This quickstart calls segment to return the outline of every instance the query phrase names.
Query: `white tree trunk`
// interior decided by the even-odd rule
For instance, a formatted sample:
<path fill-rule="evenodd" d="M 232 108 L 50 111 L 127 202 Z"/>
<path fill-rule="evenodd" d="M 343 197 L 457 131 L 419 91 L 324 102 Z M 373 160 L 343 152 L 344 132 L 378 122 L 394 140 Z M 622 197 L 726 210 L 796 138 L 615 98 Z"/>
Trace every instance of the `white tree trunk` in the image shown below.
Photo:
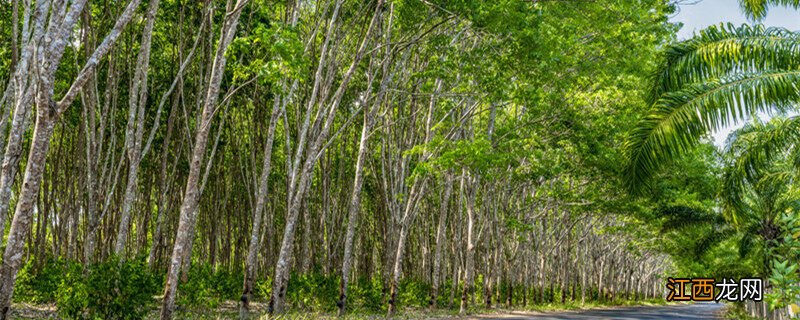
<path fill-rule="evenodd" d="M 0 320 L 7 320 L 17 272 L 22 263 L 22 257 L 25 239 L 30 229 L 35 204 L 44 170 L 47 152 L 55 124 L 63 113 L 70 105 L 82 87 L 93 73 L 95 67 L 111 48 L 124 28 L 130 20 L 141 0 L 132 0 L 117 20 L 113 28 L 87 61 L 63 99 L 56 104 L 53 98 L 55 72 L 60 62 L 71 31 L 87 0 L 79 0 L 72 3 L 68 11 L 66 1 L 60 3 L 61 7 L 51 9 L 65 14 L 60 17 L 51 15 L 50 24 L 46 30 L 46 41 L 39 44 L 40 54 L 36 56 L 37 77 L 33 81 L 36 85 L 36 93 L 37 117 L 25 173 L 3 259 L 3 265 L 0 269 Z M 37 2 L 37 14 L 47 11 L 48 1 Z M 38 31 L 42 31 L 43 24 L 36 23 Z"/>
<path fill-rule="evenodd" d="M 132 90 L 130 91 L 128 124 L 126 130 L 126 145 L 129 168 L 124 199 L 115 245 L 115 254 L 123 261 L 125 257 L 125 247 L 130 229 L 131 211 L 136 196 L 138 171 L 142 158 L 142 142 L 145 118 L 144 112 L 148 93 L 148 70 L 150 58 L 152 33 L 160 0 L 151 0 L 148 8 L 146 22 L 142 35 Z"/>
<path fill-rule="evenodd" d="M 446 229 L 447 216 L 447 212 L 450 196 L 451 196 L 453 183 L 450 174 L 446 174 L 445 181 L 445 188 L 439 212 L 438 224 L 436 236 L 435 251 L 435 255 L 433 265 L 432 286 L 431 301 L 431 305 L 433 308 L 437 308 L 437 300 L 438 296 L 441 262 L 443 253 Z"/>
<path fill-rule="evenodd" d="M 280 103 L 281 101 L 280 96 L 276 96 L 274 101 L 272 113 L 263 154 L 263 161 L 261 175 L 259 181 L 259 185 L 256 197 L 256 206 L 253 215 L 253 221 L 245 266 L 245 274 L 243 288 L 242 301 L 241 318 L 246 318 L 249 308 L 249 302 L 252 297 L 252 292 L 256 276 L 257 258 L 260 247 L 261 226 L 268 195 L 268 183 L 271 170 L 271 159 L 275 129 L 280 118 L 281 110 Z"/>
<path fill-rule="evenodd" d="M 225 53 L 235 34 L 238 20 L 243 8 L 249 1 L 245 0 L 238 0 L 235 4 L 229 0 L 216 52 L 202 111 L 202 118 L 198 125 L 192 153 L 187 183 L 180 211 L 180 218 L 164 290 L 164 299 L 161 312 L 161 320 L 171 319 L 174 312 L 178 278 L 185 253 L 195 229 L 193 215 L 196 214 L 199 201 L 199 183 L 201 168 L 207 145 L 209 132 L 215 109 L 226 61 Z"/>
<path fill-rule="evenodd" d="M 4 320 L 9 318 L 10 305 L 17 273 L 22 263 L 22 252 L 25 244 L 25 240 L 30 230 L 35 205 L 44 169 L 46 156 L 57 115 L 53 111 L 52 101 L 44 94 L 40 94 L 44 99 L 37 98 L 37 102 L 44 103 L 38 106 L 37 118 L 23 182 L 16 208 L 3 258 L 3 264 L 0 272 L 0 319 Z"/>
<path fill-rule="evenodd" d="M 309 146 L 300 176 L 296 186 L 296 190 L 293 190 L 290 183 L 289 193 L 290 199 L 289 209 L 287 215 L 286 225 L 273 281 L 273 290 L 269 305 L 269 313 L 284 313 L 286 287 L 288 283 L 290 263 L 293 258 L 293 246 L 295 234 L 295 230 L 300 208 L 318 159 L 325 148 L 323 144 L 327 138 L 333 123 L 336 112 L 349 83 L 367 48 L 372 32 L 376 25 L 383 7 L 383 0 L 378 0 L 375 11 L 354 58 L 346 72 L 345 72 L 339 85 L 331 100 L 324 123 L 316 123 L 322 126 L 315 140 Z M 338 18 L 338 12 L 343 0 L 337 0 L 334 9 L 325 43 L 321 51 L 320 63 L 324 64 L 324 57 L 327 53 L 327 43 L 331 36 L 330 32 L 333 28 Z M 315 92 L 319 78 L 322 65 L 319 65 L 315 84 Z M 302 142 L 298 148 L 298 156 L 295 160 L 294 170 L 296 168 L 302 146 Z"/>

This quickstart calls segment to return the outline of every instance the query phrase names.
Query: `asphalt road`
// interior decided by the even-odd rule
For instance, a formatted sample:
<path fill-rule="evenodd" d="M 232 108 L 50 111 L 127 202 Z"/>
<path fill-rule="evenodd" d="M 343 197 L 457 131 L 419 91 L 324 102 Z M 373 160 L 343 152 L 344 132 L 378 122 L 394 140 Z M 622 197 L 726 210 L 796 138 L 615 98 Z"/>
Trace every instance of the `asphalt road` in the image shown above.
<path fill-rule="evenodd" d="M 599 310 L 576 311 L 538 314 L 511 314 L 503 316 L 493 317 L 487 319 L 501 319 L 506 320 L 510 319 L 521 320 L 573 320 L 596 319 L 642 320 L 687 320 L 714 319 L 724 305 L 715 303 L 695 303 L 695 304 L 661 306 L 647 306 L 627 307 Z"/>

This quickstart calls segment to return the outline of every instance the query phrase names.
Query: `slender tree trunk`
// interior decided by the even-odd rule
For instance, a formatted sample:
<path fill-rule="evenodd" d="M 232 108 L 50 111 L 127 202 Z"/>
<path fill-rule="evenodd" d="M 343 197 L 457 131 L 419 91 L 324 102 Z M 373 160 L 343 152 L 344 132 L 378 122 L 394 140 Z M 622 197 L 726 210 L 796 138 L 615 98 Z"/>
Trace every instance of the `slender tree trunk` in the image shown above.
<path fill-rule="evenodd" d="M 449 173 L 445 173 L 445 188 L 444 193 L 440 207 L 436 237 L 435 250 L 435 255 L 433 265 L 431 300 L 431 305 L 435 310 L 437 307 L 437 303 L 439 287 L 440 271 L 444 246 L 447 220 L 447 212 L 449 201 L 452 191 L 452 178 Z"/>
<path fill-rule="evenodd" d="M 9 86 L 6 91 L 13 94 L 13 115 L 3 158 L 2 167 L 0 174 L 0 229 L 5 229 L 5 219 L 8 215 L 11 193 L 11 188 L 14 182 L 19 164 L 19 160 L 22 153 L 23 136 L 29 125 L 29 111 L 36 95 L 34 82 L 37 81 L 33 71 L 39 68 L 38 63 L 42 55 L 34 56 L 34 52 L 43 50 L 43 38 L 45 34 L 47 12 L 50 5 L 47 1 L 37 1 L 32 19 L 33 27 L 29 34 L 23 29 L 23 49 L 18 63 L 14 64 L 14 72 L 9 82 Z M 26 5 L 27 10 L 30 4 Z"/>
<path fill-rule="evenodd" d="M 268 195 L 268 183 L 271 170 L 271 160 L 275 129 L 280 118 L 281 109 L 280 104 L 281 101 L 280 96 L 275 96 L 274 101 L 273 108 L 263 155 L 263 161 L 256 201 L 256 206 L 253 215 L 253 220 L 247 257 L 245 263 L 245 274 L 243 288 L 243 292 L 241 298 L 242 303 L 240 313 L 240 318 L 246 318 L 249 310 L 249 302 L 252 298 L 252 292 L 256 276 L 257 258 L 260 247 L 261 226 Z"/>
<path fill-rule="evenodd" d="M 289 194 L 291 199 L 287 216 L 287 220 L 273 282 L 273 289 L 269 307 L 269 313 L 284 313 L 286 287 L 288 283 L 290 263 L 293 257 L 293 248 L 295 229 L 300 207 L 311 179 L 316 162 L 325 148 L 322 144 L 327 138 L 334 119 L 335 114 L 351 79 L 365 52 L 373 31 L 383 9 L 383 0 L 378 0 L 375 11 L 361 41 L 358 49 L 349 67 L 343 76 L 338 88 L 331 99 L 331 104 L 327 111 L 327 115 L 321 129 L 316 138 L 309 146 L 297 186 L 297 190 L 292 190 L 291 185 Z M 330 23 L 329 28 L 334 28 L 338 16 L 338 11 L 343 1 L 337 0 Z M 321 54 L 326 56 L 326 50 L 322 50 Z M 331 34 L 326 35 L 326 44 Z M 317 78 L 320 76 L 318 68 Z M 324 63 L 322 57 L 320 62 Z"/>
<path fill-rule="evenodd" d="M 209 20 L 204 17 L 200 26 L 197 31 L 194 43 L 187 56 L 183 58 L 182 50 L 179 51 L 179 55 L 183 60 L 170 88 L 161 98 L 158 109 L 160 111 L 173 91 L 177 88 L 178 92 L 173 102 L 168 120 L 167 129 L 162 148 L 162 156 L 160 184 L 161 183 L 157 218 L 156 221 L 156 229 L 153 236 L 153 243 L 151 247 L 148 262 L 150 268 L 153 268 L 159 248 L 161 248 L 164 241 L 163 231 L 162 230 L 166 212 L 169 205 L 167 202 L 169 187 L 167 181 L 167 159 L 175 118 L 177 115 L 177 109 L 183 98 L 183 75 L 184 71 L 194 57 L 195 51 L 202 38 L 201 35 L 208 21 Z M 152 142 L 153 136 L 158 125 L 156 120 L 154 128 L 151 130 L 146 147 Z M 176 167 L 181 157 L 176 154 L 174 167 Z M 212 6 L 208 5 L 205 9 L 210 13 Z M 181 13 L 181 22 L 184 16 Z"/>
<path fill-rule="evenodd" d="M 144 112 L 148 94 L 148 72 L 153 30 L 160 0 L 151 0 L 148 8 L 145 26 L 142 35 L 133 84 L 129 99 L 129 113 L 126 134 L 126 145 L 129 168 L 124 199 L 115 246 L 115 253 L 123 262 L 125 257 L 125 248 L 131 224 L 131 212 L 137 191 L 137 179 L 139 167 L 142 159 L 142 142 L 145 118 Z"/>
<path fill-rule="evenodd" d="M 159 177 L 159 190 L 157 210 L 157 215 L 155 225 L 155 230 L 153 234 L 153 238 L 148 257 L 148 267 L 152 270 L 157 259 L 156 255 L 160 247 L 163 247 L 163 227 L 167 206 L 168 192 L 167 173 L 169 153 L 169 148 L 171 141 L 174 124 L 180 97 L 180 95 L 174 99 L 174 101 L 167 122 L 167 127 L 163 142 L 161 157 L 161 167 Z"/>
<path fill-rule="evenodd" d="M 468 295 L 472 293 L 473 285 L 474 253 L 474 236 L 473 232 L 474 220 L 474 206 L 477 190 L 473 190 L 469 191 L 466 189 L 465 182 L 468 178 L 462 175 L 462 195 L 467 197 L 466 203 L 467 219 L 466 260 L 464 281 L 461 304 L 459 313 L 463 315 L 466 313 L 468 307 L 467 303 Z M 477 189 L 477 181 L 473 187 Z"/>
<path fill-rule="evenodd" d="M 18 32 L 19 26 L 19 13 L 18 0 L 12 0 L 12 14 L 11 12 L 12 20 L 11 19 L 12 27 L 11 52 L 11 68 L 9 74 L 14 74 L 14 69 L 18 61 L 18 44 L 19 36 Z"/>
<path fill-rule="evenodd" d="M 5 228 L 5 219 L 8 214 L 11 195 L 11 188 L 16 177 L 22 150 L 23 139 L 24 133 L 29 125 L 29 106 L 33 99 L 33 86 L 30 86 L 16 104 L 9 134 L 8 141 L 2 163 L 2 174 L 0 177 L 0 228 Z"/>
<path fill-rule="evenodd" d="M 74 100 L 77 94 L 92 75 L 95 67 L 115 43 L 119 35 L 130 20 L 140 0 L 132 0 L 119 17 L 114 27 L 88 60 L 63 98 L 57 104 L 53 98 L 55 72 L 60 62 L 71 31 L 87 1 L 75 1 L 66 11 L 67 2 L 63 3 L 64 8 L 54 8 L 64 13 L 64 19 L 58 26 L 50 25 L 47 31 L 48 35 L 53 37 L 46 49 L 49 54 L 45 63 L 45 57 L 40 55 L 37 62 L 36 95 L 37 117 L 22 187 L 19 196 L 0 272 L 0 320 L 7 320 L 17 272 L 22 263 L 21 259 L 24 241 L 30 231 L 32 215 L 44 171 L 47 152 L 55 123 Z M 37 10 L 45 10 L 46 3 L 37 3 Z"/>
<path fill-rule="evenodd" d="M 394 73 L 389 71 L 390 51 L 391 46 L 389 46 L 394 7 L 392 3 L 389 10 L 389 22 L 386 28 L 385 37 L 387 44 L 383 65 L 383 71 L 384 77 L 381 82 L 378 94 L 370 109 L 364 111 L 364 122 L 359 142 L 359 146 L 355 170 L 355 175 L 352 194 L 348 207 L 348 223 L 345 238 L 345 242 L 342 272 L 340 284 L 340 298 L 338 304 L 339 312 L 339 316 L 343 316 L 346 309 L 346 297 L 352 263 L 353 249 L 353 245 L 360 207 L 360 199 L 363 182 L 364 168 L 364 163 L 367 156 L 368 141 L 374 124 L 376 115 L 382 104 L 389 84 L 392 80 Z M 368 81 L 370 88 L 373 78 L 371 76 Z M 367 102 L 362 99 L 360 103 L 364 104 Z"/>
<path fill-rule="evenodd" d="M 340 293 L 338 305 L 339 310 L 338 315 L 343 317 L 345 310 L 346 296 L 352 260 L 353 243 L 360 205 L 361 190 L 363 182 L 363 168 L 366 152 L 369 134 L 373 120 L 371 112 L 365 112 L 364 117 L 364 123 L 362 129 L 355 169 L 355 176 L 353 184 L 353 190 L 348 209 L 348 223 L 345 238 L 345 242 L 342 271 L 340 283 Z"/>
<path fill-rule="evenodd" d="M 180 219 L 164 291 L 164 299 L 161 314 L 161 320 L 171 319 L 174 311 L 178 277 L 183 260 L 186 248 L 194 235 L 193 215 L 196 214 L 199 201 L 199 183 L 201 167 L 207 146 L 209 132 L 215 109 L 226 61 L 225 53 L 235 34 L 238 20 L 243 8 L 249 0 L 237 0 L 236 4 L 229 0 L 216 52 L 203 107 L 201 120 L 198 125 L 192 153 L 188 177 L 180 212 Z"/>
<path fill-rule="evenodd" d="M 1 310 L 0 319 L 9 319 L 10 304 L 18 269 L 23 263 L 21 254 L 29 231 L 35 204 L 44 171 L 44 165 L 50 141 L 56 119 L 53 103 L 44 93 L 40 93 L 41 98 L 37 98 L 38 106 L 37 118 L 24 178 L 11 227 L 3 260 L 3 265 L 0 271 L 0 302 Z"/>

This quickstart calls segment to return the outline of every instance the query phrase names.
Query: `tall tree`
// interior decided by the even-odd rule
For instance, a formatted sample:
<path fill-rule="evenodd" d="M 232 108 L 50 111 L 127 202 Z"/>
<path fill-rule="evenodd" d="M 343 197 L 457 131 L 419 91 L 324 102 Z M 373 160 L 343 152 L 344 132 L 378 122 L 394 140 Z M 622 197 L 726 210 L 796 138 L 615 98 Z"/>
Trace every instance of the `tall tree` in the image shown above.
<path fill-rule="evenodd" d="M 0 270 L 0 319 L 6 319 L 9 315 L 10 304 L 17 273 L 22 263 L 21 255 L 30 226 L 34 207 L 43 175 L 46 156 L 55 124 L 74 100 L 79 91 L 92 75 L 97 65 L 115 43 L 124 28 L 132 18 L 141 0 L 131 0 L 112 29 L 88 60 L 62 99 L 56 102 L 54 96 L 55 72 L 59 65 L 66 46 L 68 37 L 87 1 L 74 1 L 69 7 L 66 1 L 52 3 L 50 10 L 58 14 L 52 15 L 45 28 L 44 17 L 50 4 L 43 2 L 37 2 L 37 22 L 39 26 L 33 36 L 37 39 L 37 52 L 35 69 L 38 76 L 31 81 L 36 81 L 35 103 L 37 107 L 35 125 L 25 172 L 3 258 L 3 266 Z M 41 41 L 46 37 L 50 37 L 51 41 Z"/>
<path fill-rule="evenodd" d="M 115 247 L 115 254 L 124 260 L 125 248 L 130 228 L 131 218 L 131 210 L 136 196 L 138 172 L 142 159 L 149 149 L 149 145 L 143 146 L 145 114 L 145 107 L 148 96 L 148 72 L 153 30 L 160 0 L 151 0 L 146 15 L 145 27 L 142 32 L 141 41 L 132 87 L 129 94 L 129 103 L 128 122 L 126 130 L 125 144 L 128 161 L 128 178 L 126 184 L 125 193 Z M 156 120 L 153 130 L 157 130 L 158 118 Z M 161 113 L 159 109 L 158 116 Z"/>
<path fill-rule="evenodd" d="M 195 235 L 194 215 L 196 214 L 200 193 L 199 185 L 201 167 L 206 151 L 211 124 L 218 107 L 217 102 L 226 62 L 225 52 L 235 36 L 239 18 L 249 0 L 237 0 L 234 4 L 233 0 L 228 0 L 218 43 L 216 49 L 206 92 L 202 104 L 202 115 L 196 129 L 196 134 L 192 148 L 189 172 L 180 211 L 180 218 L 165 285 L 164 292 L 164 300 L 161 312 L 161 319 L 172 319 L 174 311 L 178 277 L 184 260 L 185 251 Z"/>

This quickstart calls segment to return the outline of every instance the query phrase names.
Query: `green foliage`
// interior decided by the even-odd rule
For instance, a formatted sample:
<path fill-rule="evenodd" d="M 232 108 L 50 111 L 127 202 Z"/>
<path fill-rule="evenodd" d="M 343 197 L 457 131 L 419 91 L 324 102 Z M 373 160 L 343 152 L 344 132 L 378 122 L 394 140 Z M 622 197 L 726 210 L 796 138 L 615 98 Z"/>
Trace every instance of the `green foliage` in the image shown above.
<path fill-rule="evenodd" d="M 295 274 L 291 277 L 287 292 L 288 301 L 303 310 L 331 312 L 337 308 L 335 302 L 339 300 L 339 285 L 340 281 L 338 276 L 326 276 L 317 272 L 304 275 Z M 385 307 L 384 295 L 386 292 L 379 278 L 370 279 L 361 278 L 348 286 L 348 308 L 352 310 L 359 310 L 370 313 L 377 312 L 383 312 Z M 411 279 L 402 279 L 399 285 L 398 303 L 403 306 L 410 307 L 422 307 L 427 306 L 430 300 L 430 285 L 424 282 Z"/>
<path fill-rule="evenodd" d="M 399 293 L 398 297 L 400 306 L 413 307 L 421 308 L 427 306 L 430 301 L 430 295 L 431 285 L 423 281 L 406 278 L 399 282 Z"/>
<path fill-rule="evenodd" d="M 148 271 L 147 265 L 142 258 L 121 263 L 116 257 L 101 263 L 89 266 L 85 271 L 76 263 L 67 264 L 62 270 L 62 278 L 57 290 L 56 304 L 61 315 L 71 319 L 142 319 L 146 316 L 154 302 L 153 296 L 159 292 L 161 282 L 159 278 Z"/>
<path fill-rule="evenodd" d="M 800 261 L 800 217 L 794 212 L 785 212 L 781 217 L 780 221 L 783 231 L 784 237 L 776 241 L 776 245 L 773 249 L 772 272 L 768 279 L 773 286 L 773 292 L 766 295 L 766 300 L 769 302 L 771 309 L 782 308 L 793 305 L 794 309 L 799 307 L 800 303 L 800 272 L 797 261 Z"/>
<path fill-rule="evenodd" d="M 705 134 L 752 115 L 759 111 L 784 110 L 790 107 L 800 99 L 800 94 L 794 86 L 800 81 L 798 66 L 800 59 L 800 34 L 783 29 L 745 26 L 737 27 L 729 26 L 709 27 L 692 39 L 668 47 L 665 51 L 663 61 L 655 75 L 649 101 L 652 105 L 650 112 L 643 118 L 631 133 L 625 146 L 628 162 L 625 178 L 629 188 L 635 191 L 641 189 L 663 164 L 673 161 L 694 147 Z"/>
<path fill-rule="evenodd" d="M 289 301 L 298 307 L 305 310 L 319 310 L 330 311 L 334 310 L 336 306 L 333 302 L 338 300 L 338 292 L 339 283 L 338 278 L 330 276 L 326 276 L 319 273 L 312 273 L 308 274 L 295 274 L 291 276 L 288 286 L 287 295 Z"/>
<path fill-rule="evenodd" d="M 766 17 L 769 6 L 779 6 L 792 7 L 796 9 L 800 9 L 800 0 L 739 0 L 740 4 L 744 12 L 749 18 L 757 20 L 764 19 L 762 18 Z"/>
<path fill-rule="evenodd" d="M 48 258 L 38 270 L 36 260 L 30 260 L 22 267 L 17 276 L 14 300 L 20 302 L 43 303 L 48 303 L 55 302 L 57 290 L 61 284 L 64 277 L 65 271 L 81 267 L 75 262 L 58 259 Z"/>
<path fill-rule="evenodd" d="M 780 262 L 776 260 L 772 266 L 772 273 L 769 278 L 770 283 L 774 286 L 774 292 L 767 294 L 766 297 L 769 304 L 772 309 L 783 308 L 791 304 L 797 304 L 800 293 L 800 285 L 796 284 L 800 281 L 800 276 L 798 276 L 798 265 L 795 263 L 790 263 L 788 260 Z"/>
<path fill-rule="evenodd" d="M 325 275 L 317 271 L 306 274 L 292 274 L 287 289 L 287 302 L 297 309 L 309 312 L 334 312 L 337 307 L 336 303 L 339 299 L 339 292 L 340 278 L 336 275 Z M 348 285 L 347 307 L 351 312 L 360 313 L 384 313 L 386 306 L 385 302 L 387 291 L 379 277 L 372 278 L 360 277 Z M 402 279 L 399 285 L 398 304 L 405 307 L 422 308 L 429 305 L 431 285 L 425 282 L 411 279 Z M 269 297 L 272 285 L 271 278 L 256 284 L 256 294 L 261 297 Z M 444 299 L 444 289 L 439 299 Z"/>
<path fill-rule="evenodd" d="M 59 314 L 66 318 L 77 319 L 91 319 L 98 318 L 99 315 L 89 316 L 89 306 L 90 300 L 89 291 L 89 284 L 83 272 L 83 268 L 79 265 L 75 264 L 63 269 L 60 275 L 62 278 L 59 284 L 56 292 L 57 296 L 56 302 Z"/>
<path fill-rule="evenodd" d="M 209 307 L 216 308 L 221 303 L 226 300 L 232 300 L 237 301 L 241 295 L 243 274 L 239 272 L 230 272 L 223 270 L 214 271 L 214 268 L 209 264 L 194 264 L 188 274 L 186 282 L 179 282 L 177 303 L 189 307 Z"/>
<path fill-rule="evenodd" d="M 304 51 L 303 43 L 300 39 L 296 29 L 278 24 L 261 24 L 256 27 L 248 37 L 239 37 L 234 40 L 226 54 L 231 57 L 234 79 L 243 81 L 255 76 L 259 77 L 260 83 L 272 85 L 272 90 L 280 90 L 279 86 L 273 85 L 282 79 L 299 79 L 300 73 L 308 64 Z M 238 57 L 246 58 L 241 61 L 237 60 Z"/>
<path fill-rule="evenodd" d="M 438 156 L 424 163 L 419 164 L 415 169 L 415 174 L 423 175 L 433 172 L 444 172 L 448 170 L 460 168 L 469 168 L 472 172 L 487 173 L 490 169 L 497 168 L 503 168 L 512 163 L 511 154 L 500 152 L 495 152 L 491 144 L 488 140 L 481 138 L 477 138 L 472 141 L 464 140 L 460 140 L 454 143 L 448 141 L 438 140 L 434 141 L 429 145 L 420 144 L 410 150 L 405 154 L 421 154 L 426 151 L 433 151 L 430 149 L 440 149 Z"/>
<path fill-rule="evenodd" d="M 791 168 L 797 161 L 795 147 L 800 140 L 800 117 L 788 118 L 778 117 L 766 122 L 756 120 L 730 134 L 727 140 L 726 158 L 729 159 L 723 172 L 723 181 L 721 193 L 723 214 L 735 225 L 744 225 L 748 220 L 758 219 L 775 220 L 780 212 L 796 206 L 796 197 L 790 193 L 790 184 L 785 182 L 793 180 L 796 169 Z"/>
<path fill-rule="evenodd" d="M 350 284 L 348 290 L 348 308 L 355 312 L 382 312 L 384 307 L 383 300 L 383 286 L 379 277 L 371 278 L 362 277 L 353 283 Z"/>

